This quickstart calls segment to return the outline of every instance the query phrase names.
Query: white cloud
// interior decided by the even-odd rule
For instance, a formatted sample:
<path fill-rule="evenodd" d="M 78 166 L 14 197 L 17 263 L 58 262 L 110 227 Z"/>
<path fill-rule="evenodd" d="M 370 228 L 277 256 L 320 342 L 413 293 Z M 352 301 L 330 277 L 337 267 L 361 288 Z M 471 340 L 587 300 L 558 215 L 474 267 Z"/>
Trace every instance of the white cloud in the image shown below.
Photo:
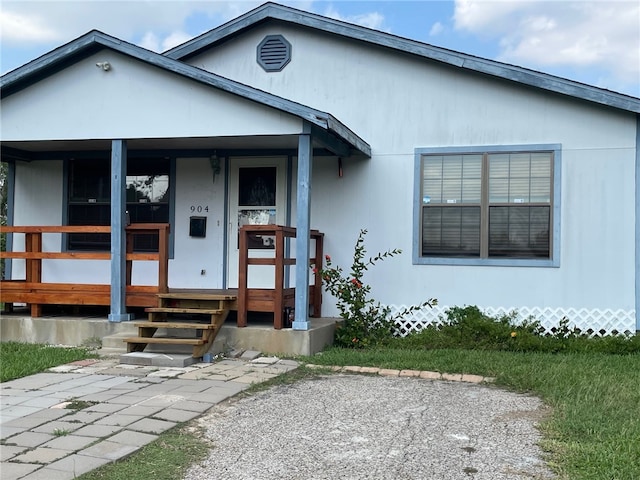
<path fill-rule="evenodd" d="M 184 37 L 185 25 L 190 18 L 200 16 L 210 21 L 210 28 L 214 28 L 221 23 L 262 3 L 258 0 L 247 1 L 199 0 L 155 0 L 151 1 L 137 0 L 128 1 L 90 0 L 2 0 L 2 9 L 0 16 L 2 29 L 0 33 L 2 42 L 18 46 L 20 42 L 29 41 L 36 43 L 48 40 L 53 41 L 69 41 L 91 30 L 96 29 L 129 41 L 146 37 L 145 41 L 152 39 L 146 34 L 153 34 L 159 39 L 175 38 L 179 34 Z M 161 47 L 164 41 L 158 40 Z"/>
<path fill-rule="evenodd" d="M 444 27 L 442 23 L 438 22 L 434 23 L 431 28 L 428 36 L 436 36 L 443 32 L 444 31 Z"/>
<path fill-rule="evenodd" d="M 160 50 L 160 42 L 157 36 L 152 32 L 146 32 L 139 43 L 139 47 L 140 46 L 149 50 L 157 52 Z"/>
<path fill-rule="evenodd" d="M 330 18 L 355 24 L 369 28 L 384 31 L 390 31 L 384 26 L 385 16 L 376 11 L 361 14 L 346 16 L 340 14 L 333 6 L 330 6 L 321 14 Z"/>
<path fill-rule="evenodd" d="M 181 44 L 192 38 L 193 35 L 190 35 L 182 31 L 178 31 L 172 32 L 165 37 L 161 39 L 153 32 L 149 31 L 144 34 L 142 38 L 138 43 L 139 46 L 155 52 L 163 52 Z"/>
<path fill-rule="evenodd" d="M 58 32 L 48 26 L 43 18 L 39 16 L 22 14 L 17 12 L 6 11 L 7 10 L 0 10 L 0 30 L 2 33 L 3 41 L 14 42 L 25 42 L 36 43 L 44 41 L 53 41 L 57 40 L 61 37 Z"/>
<path fill-rule="evenodd" d="M 189 40 L 193 36 L 183 31 L 175 31 L 170 34 L 165 38 L 163 39 L 162 43 L 162 47 L 161 51 L 165 51 L 177 46 Z"/>
<path fill-rule="evenodd" d="M 593 68 L 610 72 L 610 76 L 601 78 L 601 86 L 608 88 L 633 84 L 637 86 L 640 75 L 640 3 L 633 1 L 519 1 L 456 0 L 454 19 L 456 29 L 474 34 L 480 37 L 498 40 L 500 49 L 498 60 L 538 69 L 545 69 L 550 67 Z"/>

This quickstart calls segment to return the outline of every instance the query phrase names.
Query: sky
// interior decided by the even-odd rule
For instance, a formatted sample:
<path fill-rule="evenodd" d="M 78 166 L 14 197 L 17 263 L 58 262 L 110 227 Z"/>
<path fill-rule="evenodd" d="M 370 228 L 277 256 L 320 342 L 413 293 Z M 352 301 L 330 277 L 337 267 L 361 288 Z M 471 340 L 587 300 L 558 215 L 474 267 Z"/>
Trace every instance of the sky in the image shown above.
<path fill-rule="evenodd" d="M 551 74 L 640 98 L 640 0 L 435 0 L 395 1 L 282 1 L 278 3 L 441 47 Z M 260 5 L 264 1 L 242 0 L 231 1 L 215 0 L 0 0 L 0 73 L 4 74 L 91 30 L 96 29 L 151 50 L 162 52 L 226 22 Z"/>

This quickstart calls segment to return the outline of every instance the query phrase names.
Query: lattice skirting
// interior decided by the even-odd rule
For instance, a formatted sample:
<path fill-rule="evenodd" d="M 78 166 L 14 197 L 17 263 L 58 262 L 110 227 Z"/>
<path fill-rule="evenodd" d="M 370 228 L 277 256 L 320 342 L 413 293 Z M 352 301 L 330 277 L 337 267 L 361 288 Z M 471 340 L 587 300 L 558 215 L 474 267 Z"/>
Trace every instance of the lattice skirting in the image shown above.
<path fill-rule="evenodd" d="M 635 310 L 609 309 L 519 307 L 480 307 L 483 312 L 491 316 L 498 316 L 517 312 L 516 322 L 531 319 L 538 320 L 547 333 L 552 333 L 562 319 L 566 317 L 569 321 L 568 328 L 578 327 L 582 332 L 595 336 L 599 336 L 611 334 L 634 334 L 636 330 Z M 405 336 L 414 332 L 418 332 L 428 325 L 439 324 L 446 318 L 445 311 L 451 307 L 438 305 L 432 308 L 426 308 L 396 322 L 398 336 Z M 405 305 L 390 305 L 391 313 L 395 314 L 404 309 Z"/>

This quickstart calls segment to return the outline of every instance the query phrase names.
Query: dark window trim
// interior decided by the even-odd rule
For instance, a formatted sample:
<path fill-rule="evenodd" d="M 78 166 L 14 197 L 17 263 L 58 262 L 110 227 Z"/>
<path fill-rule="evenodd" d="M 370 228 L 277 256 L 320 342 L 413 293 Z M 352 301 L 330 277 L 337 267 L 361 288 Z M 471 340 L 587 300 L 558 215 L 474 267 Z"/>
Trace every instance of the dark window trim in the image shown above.
<path fill-rule="evenodd" d="M 529 145 L 501 145 L 416 148 L 414 152 L 414 177 L 413 246 L 413 265 L 446 265 L 481 266 L 538 267 L 560 267 L 561 237 L 561 178 L 562 148 L 561 144 L 531 144 Z M 423 155 L 451 154 L 543 152 L 553 152 L 552 179 L 552 198 L 551 211 L 552 216 L 551 233 L 551 258 L 540 259 L 532 258 L 476 258 L 454 257 L 425 257 L 421 255 L 421 241 L 422 211 L 421 192 L 422 172 L 421 168 Z"/>
<path fill-rule="evenodd" d="M 172 156 L 169 160 L 169 222 L 171 226 L 175 225 L 176 169 L 176 158 Z M 69 159 L 64 159 L 63 164 L 63 191 L 62 214 L 62 225 L 68 225 L 69 197 Z M 171 228 L 169 235 L 169 258 L 173 259 L 175 255 L 175 235 L 174 228 Z M 68 234 L 64 233 L 61 236 L 61 252 L 76 251 L 68 249 Z M 109 158 L 109 155 L 101 155 L 98 153 L 95 158 Z"/>

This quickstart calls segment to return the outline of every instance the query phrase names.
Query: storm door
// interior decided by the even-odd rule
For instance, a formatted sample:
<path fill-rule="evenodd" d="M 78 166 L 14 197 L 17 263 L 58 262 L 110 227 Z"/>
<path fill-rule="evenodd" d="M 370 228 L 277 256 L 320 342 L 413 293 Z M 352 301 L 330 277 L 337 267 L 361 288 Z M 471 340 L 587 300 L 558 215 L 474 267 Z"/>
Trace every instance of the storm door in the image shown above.
<path fill-rule="evenodd" d="M 269 158 L 230 158 L 229 195 L 229 232 L 227 284 L 229 288 L 238 288 L 238 258 L 239 228 L 246 224 L 264 225 L 269 224 L 284 225 L 286 217 L 286 174 L 285 170 L 286 158 L 273 157 Z M 274 284 L 274 268 L 270 266 L 260 266 L 254 265 L 249 268 L 248 283 L 249 288 L 272 288 Z M 275 253 L 274 237 L 256 235 L 249 238 L 250 256 L 255 257 L 273 258 Z"/>

